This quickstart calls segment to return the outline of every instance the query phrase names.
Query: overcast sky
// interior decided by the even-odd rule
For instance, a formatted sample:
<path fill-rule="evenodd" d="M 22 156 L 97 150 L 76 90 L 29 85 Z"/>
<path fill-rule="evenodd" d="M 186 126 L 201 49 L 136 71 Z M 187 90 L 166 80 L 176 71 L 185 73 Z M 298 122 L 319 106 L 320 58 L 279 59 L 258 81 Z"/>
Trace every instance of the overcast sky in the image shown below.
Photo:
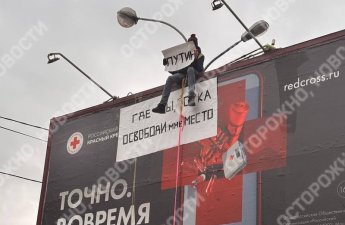
<path fill-rule="evenodd" d="M 183 43 L 183 39 L 169 27 L 141 21 L 134 27 L 126 29 L 119 26 L 116 19 L 116 12 L 126 5 L 136 9 L 138 16 L 151 18 L 158 15 L 176 26 L 187 36 L 196 33 L 207 62 L 239 39 L 244 30 L 225 7 L 213 12 L 211 8 L 211 0 L 173 0 L 169 1 L 155 0 L 146 1 L 122 0 L 21 0 L 0 0 L 0 115 L 47 127 L 51 117 L 65 114 L 101 103 L 108 99 L 107 95 L 95 87 L 76 70 L 63 60 L 47 65 L 47 54 L 51 52 L 61 52 L 92 77 L 114 96 L 126 96 L 128 92 L 137 93 L 163 84 L 168 74 L 163 71 L 161 50 Z M 344 11 L 345 13 L 345 0 L 270 0 L 256 1 L 228 0 L 228 2 L 248 26 L 261 19 L 266 19 L 270 24 L 270 30 L 258 39 L 264 44 L 269 43 L 275 38 L 277 47 L 285 47 L 337 31 L 345 28 Z M 0 155 L 0 172 L 7 172 L 38 180 L 42 180 L 46 148 L 46 142 L 35 140 L 0 129 L 1 150 Z M 0 175 L 0 223 L 8 225 L 34 225 L 36 222 L 41 184 Z M 240 45 L 217 61 L 211 68 L 216 68 L 258 47 L 252 40 Z M 46 132 L 5 121 L 0 119 L 0 126 L 11 128 L 44 139 L 48 138 Z"/>

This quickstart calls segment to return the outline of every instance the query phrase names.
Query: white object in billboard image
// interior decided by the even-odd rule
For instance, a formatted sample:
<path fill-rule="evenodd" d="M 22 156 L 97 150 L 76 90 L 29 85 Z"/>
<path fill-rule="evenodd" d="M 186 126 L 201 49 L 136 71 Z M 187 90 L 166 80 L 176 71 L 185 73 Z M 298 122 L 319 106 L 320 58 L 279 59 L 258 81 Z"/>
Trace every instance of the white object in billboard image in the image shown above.
<path fill-rule="evenodd" d="M 247 165 L 247 160 L 246 155 L 244 151 L 243 145 L 238 141 L 237 141 L 222 155 L 223 163 L 224 174 L 226 178 L 230 180 Z"/>

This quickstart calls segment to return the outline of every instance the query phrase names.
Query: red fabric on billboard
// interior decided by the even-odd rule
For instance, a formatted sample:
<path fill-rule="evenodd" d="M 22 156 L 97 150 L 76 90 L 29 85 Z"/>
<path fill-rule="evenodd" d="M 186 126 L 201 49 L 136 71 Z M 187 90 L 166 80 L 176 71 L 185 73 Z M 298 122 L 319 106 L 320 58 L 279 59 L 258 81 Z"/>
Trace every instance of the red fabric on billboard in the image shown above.
<path fill-rule="evenodd" d="M 198 193 L 205 197 L 205 201 L 200 201 L 200 205 L 197 209 L 196 218 L 196 225 L 215 225 L 233 223 L 242 221 L 242 204 L 243 179 L 242 175 L 238 175 L 231 179 L 230 181 L 224 178 L 220 179 L 216 179 L 213 188 L 212 192 L 206 196 L 204 195 L 208 182 L 208 181 L 203 182 L 198 185 L 197 189 Z"/>
<path fill-rule="evenodd" d="M 245 80 L 218 87 L 218 98 L 223 100 L 218 102 L 218 127 L 226 127 L 230 121 L 229 120 L 228 112 L 231 105 L 237 102 L 243 102 L 245 99 Z M 180 175 L 179 186 L 190 185 L 194 179 L 198 176 L 198 169 L 195 164 L 194 158 L 200 154 L 201 146 L 199 143 L 190 143 L 192 144 L 183 145 L 181 152 L 182 158 Z M 165 150 L 163 154 L 163 161 L 162 184 L 162 190 L 166 189 L 175 188 L 176 164 L 176 154 L 177 148 L 170 148 L 172 149 Z"/>
<path fill-rule="evenodd" d="M 244 137 L 244 143 L 246 143 L 247 160 L 248 160 L 247 166 L 244 169 L 244 173 L 248 173 L 257 171 L 261 171 L 284 167 L 286 166 L 287 142 L 287 128 L 286 121 L 284 118 L 281 123 L 277 123 L 281 120 L 274 117 L 269 117 L 267 118 L 261 118 L 246 122 L 245 129 L 243 129 Z M 270 125 L 271 129 L 266 125 L 267 121 L 275 121 L 275 124 Z M 259 133 L 258 130 L 259 127 L 266 131 L 266 132 Z"/>
<path fill-rule="evenodd" d="M 251 151 L 246 150 L 248 163 L 241 173 L 230 180 L 217 177 L 212 185 L 212 190 L 205 198 L 205 199 L 196 210 L 196 225 L 216 225 L 240 222 L 242 218 L 243 184 L 242 173 L 247 173 L 283 167 L 286 165 L 286 121 L 282 121 L 276 129 L 267 132 L 266 137 L 262 139 L 260 145 L 256 146 L 252 145 L 249 141 L 253 134 L 257 134 L 257 129 L 266 123 L 268 118 L 259 118 L 254 120 L 246 121 L 242 130 L 243 138 L 241 142 L 245 143 L 249 142 L 247 146 Z M 230 123 L 229 112 L 231 105 L 241 102 L 245 102 L 245 81 L 238 82 L 218 87 L 218 94 L 219 98 L 218 107 L 218 128 L 227 128 Z M 200 155 L 202 147 L 201 142 L 206 143 L 213 138 L 209 138 L 198 142 L 188 144 L 182 146 L 181 155 L 181 163 L 178 186 L 182 186 L 191 185 L 194 180 L 201 174 L 195 162 L 195 158 Z M 162 190 L 175 188 L 176 166 L 176 155 L 177 148 L 171 148 L 163 152 L 163 158 L 162 181 L 161 186 Z M 209 176 L 205 181 L 198 184 L 196 188 L 198 193 L 204 196 L 210 180 Z M 215 165 L 222 165 L 222 160 L 210 161 Z"/>
<path fill-rule="evenodd" d="M 181 156 L 182 160 L 181 161 L 180 174 L 178 184 L 180 186 L 190 185 L 194 179 L 198 176 L 198 169 L 195 165 L 194 161 L 194 157 L 199 154 L 200 150 L 200 146 L 196 143 L 190 143 L 192 144 L 183 145 L 181 149 Z M 176 152 L 177 148 L 173 148 L 164 151 L 163 158 L 163 162 L 162 185 L 162 190 L 168 189 L 175 188 L 176 166 L 177 155 Z"/>

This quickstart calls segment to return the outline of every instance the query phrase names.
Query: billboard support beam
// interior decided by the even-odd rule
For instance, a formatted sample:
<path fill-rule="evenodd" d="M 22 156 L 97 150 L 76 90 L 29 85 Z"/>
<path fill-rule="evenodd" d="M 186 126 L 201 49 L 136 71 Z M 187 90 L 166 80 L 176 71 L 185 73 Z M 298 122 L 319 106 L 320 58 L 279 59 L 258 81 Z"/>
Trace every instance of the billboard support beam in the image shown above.
<path fill-rule="evenodd" d="M 113 99 L 117 99 L 117 97 L 112 95 L 99 84 L 95 81 L 88 75 L 77 66 L 71 61 L 61 53 L 51 53 L 49 54 L 48 55 L 48 64 L 52 63 L 59 60 L 58 56 L 62 57 L 64 59 L 75 68 L 80 72 L 87 78 L 97 86 L 104 92 Z"/>

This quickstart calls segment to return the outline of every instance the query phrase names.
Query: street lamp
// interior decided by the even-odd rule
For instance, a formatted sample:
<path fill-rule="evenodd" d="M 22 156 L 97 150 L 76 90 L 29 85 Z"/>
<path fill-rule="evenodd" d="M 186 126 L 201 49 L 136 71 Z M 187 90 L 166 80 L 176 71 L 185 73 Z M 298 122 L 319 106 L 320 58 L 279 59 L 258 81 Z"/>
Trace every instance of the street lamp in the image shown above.
<path fill-rule="evenodd" d="M 143 18 L 138 17 L 136 13 L 133 9 L 129 7 L 124 7 L 126 8 L 123 8 L 117 12 L 117 19 L 119 24 L 123 27 L 127 28 L 131 27 L 136 24 L 139 20 L 155 22 L 161 23 L 166 25 L 172 28 L 179 33 L 184 40 L 186 42 L 187 42 L 187 38 L 185 37 L 183 33 L 174 26 L 164 21 L 158 20 L 153 19 Z"/>
<path fill-rule="evenodd" d="M 64 59 L 75 68 L 80 72 L 92 82 L 97 86 L 104 92 L 109 96 L 112 98 L 110 99 L 116 99 L 117 97 L 112 95 L 107 91 L 100 85 L 95 81 L 88 75 L 78 67 L 66 57 L 63 54 L 59 53 L 51 53 L 47 55 L 48 59 L 48 64 L 50 64 L 59 60 L 60 58 L 58 57 L 62 57 Z"/>
<path fill-rule="evenodd" d="M 214 0 L 211 5 L 212 5 L 212 9 L 215 10 L 220 9 L 223 5 L 223 3 L 219 0 Z"/>
<path fill-rule="evenodd" d="M 244 28 L 247 32 L 246 36 L 251 36 L 264 52 L 267 50 L 263 47 L 263 46 L 257 39 L 253 33 L 251 32 L 254 32 L 243 23 L 243 22 L 224 0 L 215 0 L 212 2 L 212 6 L 213 10 L 216 10 L 220 8 L 224 5 L 228 8 L 228 9 L 238 21 Z"/>
<path fill-rule="evenodd" d="M 245 42 L 252 39 L 254 37 L 261 35 L 266 32 L 269 27 L 269 25 L 266 21 L 262 20 L 260 20 L 252 25 L 249 29 L 249 32 L 245 32 L 241 35 L 241 39 L 228 48 L 222 52 L 209 62 L 207 66 L 205 68 L 205 72 L 211 64 L 227 52 L 242 42 Z"/>

